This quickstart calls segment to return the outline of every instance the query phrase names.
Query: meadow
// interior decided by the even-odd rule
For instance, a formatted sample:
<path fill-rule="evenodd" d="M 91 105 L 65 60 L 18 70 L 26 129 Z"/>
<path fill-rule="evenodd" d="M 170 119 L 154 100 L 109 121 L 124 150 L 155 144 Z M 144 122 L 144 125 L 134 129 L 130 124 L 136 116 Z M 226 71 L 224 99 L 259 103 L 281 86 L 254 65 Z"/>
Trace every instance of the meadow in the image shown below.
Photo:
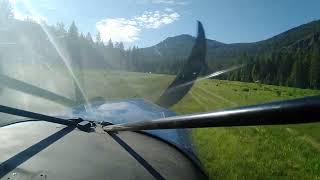
<path fill-rule="evenodd" d="M 298 179 L 320 179 L 320 124 L 313 124 L 278 126 L 263 126 L 228 128 L 215 128 L 195 129 L 193 132 L 193 139 L 197 148 L 197 152 L 211 180 L 212 179 Z M 195 112 L 211 111 L 221 109 L 246 105 L 250 105 L 286 99 L 290 99 L 320 94 L 320 91 L 307 89 L 301 89 L 259 84 L 217 80 L 206 80 L 197 83 L 184 99 L 172 108 L 176 111 L 185 114 Z"/>

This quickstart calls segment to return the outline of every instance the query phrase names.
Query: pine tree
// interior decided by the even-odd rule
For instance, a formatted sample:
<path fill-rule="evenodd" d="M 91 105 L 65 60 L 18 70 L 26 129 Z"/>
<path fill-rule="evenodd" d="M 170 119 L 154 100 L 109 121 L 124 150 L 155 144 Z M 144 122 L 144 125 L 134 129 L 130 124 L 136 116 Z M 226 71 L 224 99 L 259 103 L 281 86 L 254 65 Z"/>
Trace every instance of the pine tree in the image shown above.
<path fill-rule="evenodd" d="M 113 43 L 111 39 L 109 39 L 107 46 L 107 48 L 111 49 L 115 47 L 114 46 Z"/>
<path fill-rule="evenodd" d="M 99 46 L 100 45 L 102 44 L 102 40 L 100 32 L 98 32 L 96 36 L 96 42 Z"/>
<path fill-rule="evenodd" d="M 303 66 L 302 63 L 303 62 L 299 59 L 295 61 L 292 68 L 291 74 L 289 78 L 289 85 L 296 87 L 302 87 L 303 85 L 302 76 L 305 76 L 301 73 L 303 73 L 302 70 Z"/>
<path fill-rule="evenodd" d="M 310 87 L 318 89 L 320 88 L 320 58 L 319 45 L 317 44 L 315 44 L 313 48 L 311 59 L 310 70 Z"/>
<path fill-rule="evenodd" d="M 89 43 L 92 43 L 93 41 L 92 37 L 90 33 L 91 32 L 88 32 L 85 38 Z"/>
<path fill-rule="evenodd" d="M 57 31 L 59 35 L 61 35 L 64 34 L 62 35 L 66 34 L 65 26 L 63 22 L 58 22 L 56 25 L 56 33 Z"/>
<path fill-rule="evenodd" d="M 251 73 L 251 77 L 254 82 L 258 81 L 259 80 L 258 73 L 259 73 L 258 68 L 257 66 L 259 65 L 255 64 L 254 63 Z"/>
<path fill-rule="evenodd" d="M 79 34 L 78 29 L 76 26 L 75 22 L 73 21 L 68 31 L 69 38 L 70 37 L 74 39 L 78 38 Z"/>
<path fill-rule="evenodd" d="M 80 88 L 77 86 L 79 85 L 81 86 L 83 82 L 83 74 L 82 70 L 83 68 L 80 50 L 80 45 L 79 32 L 74 21 L 73 21 L 68 31 L 68 42 L 67 40 L 68 50 L 69 54 L 72 68 L 74 69 L 76 74 L 76 78 L 77 78 L 79 83 L 78 85 L 76 81 L 74 82 L 75 90 L 75 98 L 77 102 L 77 103 L 82 104 L 84 101 Z"/>
<path fill-rule="evenodd" d="M 73 21 L 70 27 L 69 26 L 67 42 L 68 46 L 68 50 L 71 60 L 71 64 L 75 66 L 76 67 L 78 66 L 80 58 L 79 60 L 79 35 L 78 28 L 76 26 L 75 22 Z"/>
<path fill-rule="evenodd" d="M 124 46 L 123 42 L 120 42 L 119 44 L 119 48 L 123 53 L 124 50 Z"/>

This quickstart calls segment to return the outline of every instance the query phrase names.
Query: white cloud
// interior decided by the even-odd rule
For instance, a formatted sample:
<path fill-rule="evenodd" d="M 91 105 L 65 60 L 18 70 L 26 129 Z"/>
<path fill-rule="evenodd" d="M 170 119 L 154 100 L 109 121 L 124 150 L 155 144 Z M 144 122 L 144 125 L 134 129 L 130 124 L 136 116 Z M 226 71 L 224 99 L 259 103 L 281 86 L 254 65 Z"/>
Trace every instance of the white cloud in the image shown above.
<path fill-rule="evenodd" d="M 108 19 L 102 20 L 96 23 L 96 26 L 101 35 L 102 41 L 106 42 L 110 39 L 114 40 L 112 41 L 132 42 L 138 39 L 138 36 L 140 32 L 140 30 L 137 26 L 136 22 L 132 20 L 128 20 L 124 18 L 117 18 L 115 19 Z"/>
<path fill-rule="evenodd" d="M 47 22 L 47 18 L 43 16 L 39 15 L 32 15 L 24 13 L 20 12 L 22 11 L 17 10 L 16 6 L 17 4 L 17 0 L 9 0 L 9 3 L 12 5 L 13 9 L 13 15 L 14 19 L 20 20 L 21 21 L 25 21 L 27 20 L 37 22 L 35 23 Z"/>
<path fill-rule="evenodd" d="M 141 15 L 135 17 L 131 19 L 119 18 L 110 18 L 102 20 L 96 23 L 96 28 L 100 33 L 103 41 L 106 42 L 110 39 L 114 40 L 112 41 L 132 42 L 139 39 L 139 36 L 142 29 L 156 29 L 166 25 L 170 24 L 179 19 L 180 15 L 172 9 L 167 8 L 164 12 L 159 11 L 145 12 Z"/>
<path fill-rule="evenodd" d="M 138 24 L 143 27 L 148 28 L 156 29 L 164 25 L 170 24 L 179 19 L 180 15 L 177 13 L 173 11 L 169 13 L 165 12 L 155 11 L 153 12 L 144 12 L 141 16 L 137 17 L 134 18 L 135 22 L 136 20 Z"/>
<path fill-rule="evenodd" d="M 168 12 L 173 12 L 175 11 L 171 8 L 165 8 L 165 11 Z"/>
<path fill-rule="evenodd" d="M 164 4 L 175 4 L 175 1 L 173 0 L 152 0 L 153 3 L 159 4 L 163 3 Z"/>
<path fill-rule="evenodd" d="M 9 0 L 9 2 L 11 5 L 15 5 L 16 4 L 16 0 Z"/>
<path fill-rule="evenodd" d="M 152 3 L 158 4 L 162 4 L 177 5 L 185 5 L 189 3 L 185 1 L 170 0 L 152 0 Z"/>
<path fill-rule="evenodd" d="M 47 22 L 47 18 L 39 15 L 36 16 L 24 14 L 18 11 L 13 11 L 13 17 L 18 20 L 23 21 L 28 21 L 26 20 L 37 22 L 35 23 Z"/>

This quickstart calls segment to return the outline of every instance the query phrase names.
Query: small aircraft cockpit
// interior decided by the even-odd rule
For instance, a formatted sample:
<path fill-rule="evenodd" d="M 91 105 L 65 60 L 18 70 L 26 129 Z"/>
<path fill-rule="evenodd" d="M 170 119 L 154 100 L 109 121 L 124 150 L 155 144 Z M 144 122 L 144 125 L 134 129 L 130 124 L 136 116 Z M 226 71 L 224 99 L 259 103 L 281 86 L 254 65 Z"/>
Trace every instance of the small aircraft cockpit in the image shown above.
<path fill-rule="evenodd" d="M 320 106 L 320 14 L 316 8 L 320 3 L 315 0 L 308 2 L 227 1 L 157 0 L 86 1 L 62 0 L 0 0 L 0 179 L 12 180 L 41 179 L 210 179 L 263 179 L 267 178 L 304 179 L 318 179 L 320 175 L 320 130 L 318 114 Z M 296 13 L 298 8 L 303 9 Z"/>

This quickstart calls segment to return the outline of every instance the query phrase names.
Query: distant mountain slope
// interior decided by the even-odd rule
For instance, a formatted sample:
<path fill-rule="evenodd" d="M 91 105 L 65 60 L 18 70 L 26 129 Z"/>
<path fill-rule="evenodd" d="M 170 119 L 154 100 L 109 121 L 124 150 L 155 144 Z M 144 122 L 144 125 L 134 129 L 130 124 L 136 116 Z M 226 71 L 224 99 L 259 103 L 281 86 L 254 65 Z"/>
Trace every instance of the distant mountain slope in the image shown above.
<path fill-rule="evenodd" d="M 320 32 L 316 32 L 316 33 L 310 35 L 292 44 L 286 47 L 289 49 L 293 50 L 308 49 L 312 48 L 315 43 L 320 42 Z"/>
<path fill-rule="evenodd" d="M 272 51 L 278 51 L 284 48 L 296 46 L 299 46 L 299 48 L 306 48 L 311 45 L 306 42 L 313 43 L 313 41 L 306 40 L 320 32 L 320 21 L 318 20 L 297 27 L 284 32 L 271 38 L 264 40 L 252 43 L 241 43 L 227 44 L 213 40 L 208 40 L 208 53 L 207 60 L 211 68 L 215 69 L 215 68 L 227 65 L 237 60 L 239 56 L 245 53 L 250 54 L 259 54 Z M 156 45 L 146 48 L 141 49 L 145 57 L 149 58 L 154 61 L 163 59 L 165 57 L 186 58 L 190 52 L 195 38 L 189 35 L 178 35 L 180 36 L 170 37 Z M 319 41 L 319 38 L 315 38 L 314 40 Z"/>
<path fill-rule="evenodd" d="M 190 35 L 183 34 L 183 35 L 176 36 L 174 37 L 170 37 L 159 43 L 157 45 L 140 49 L 143 51 L 144 55 L 151 58 L 152 59 L 156 59 L 162 57 L 160 56 L 175 57 L 179 57 L 186 58 L 189 54 L 194 43 L 195 39 L 196 38 Z M 225 44 L 214 40 L 210 40 L 208 39 L 207 41 L 208 49 L 212 49 L 225 45 Z"/>

